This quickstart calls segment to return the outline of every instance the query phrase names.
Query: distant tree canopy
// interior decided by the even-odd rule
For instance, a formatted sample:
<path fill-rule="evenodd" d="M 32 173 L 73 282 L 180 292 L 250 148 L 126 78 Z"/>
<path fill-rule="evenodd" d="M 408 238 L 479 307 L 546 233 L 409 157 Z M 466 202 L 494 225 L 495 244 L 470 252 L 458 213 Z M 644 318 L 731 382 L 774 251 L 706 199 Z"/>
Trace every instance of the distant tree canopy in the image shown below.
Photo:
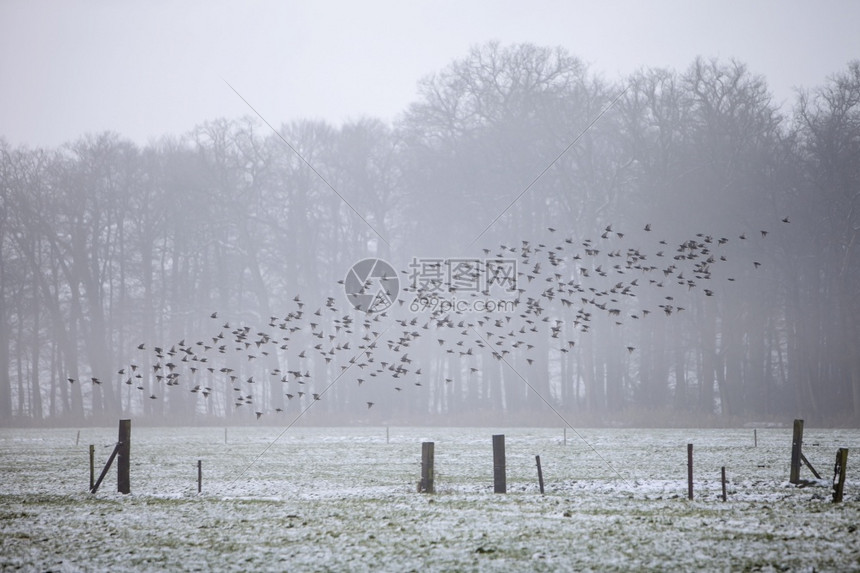
<path fill-rule="evenodd" d="M 212 120 L 185 134 L 140 147 L 114 133 L 90 134 L 56 149 L 14 148 L 0 139 L 0 423 L 99 423 L 121 414 L 177 422 L 223 419 L 242 422 L 298 410 L 316 399 L 328 421 L 407 420 L 436 423 L 497 422 L 548 423 L 548 405 L 584 424 L 734 423 L 803 417 L 818 423 L 858 424 L 860 415 L 860 61 L 798 97 L 792 109 L 777 108 L 764 80 L 739 62 L 698 58 L 685 70 L 643 69 L 618 82 L 607 82 L 562 48 L 489 43 L 420 82 L 417 98 L 393 126 L 369 117 L 339 126 L 300 120 L 271 131 L 253 118 Z M 520 259 L 518 311 L 504 315 L 433 316 L 402 312 L 389 330 L 350 308 L 339 283 L 356 260 L 378 255 L 404 270 L 414 257 L 492 257 L 498 254 Z M 475 347 L 450 349 L 429 332 L 444 321 L 457 336 L 497 336 Z M 354 351 L 371 341 L 390 356 L 368 366 Z M 712 257 L 679 278 L 693 248 Z M 551 250 L 562 260 L 556 268 L 530 269 Z M 535 331 L 530 355 L 512 339 Z M 583 289 L 574 296 L 552 295 L 553 284 Z M 511 354 L 492 350 L 503 339 Z M 570 343 L 561 353 L 555 338 Z M 271 334 L 285 332 L 282 345 Z"/>

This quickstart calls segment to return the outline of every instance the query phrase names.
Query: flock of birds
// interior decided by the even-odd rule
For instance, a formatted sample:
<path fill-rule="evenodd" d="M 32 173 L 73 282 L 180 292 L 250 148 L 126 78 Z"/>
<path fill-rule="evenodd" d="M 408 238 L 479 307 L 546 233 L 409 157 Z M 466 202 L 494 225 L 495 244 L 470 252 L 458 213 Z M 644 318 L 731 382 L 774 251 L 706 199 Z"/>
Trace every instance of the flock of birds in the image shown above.
<path fill-rule="evenodd" d="M 665 240 L 656 241 L 649 252 L 626 244 L 625 233 L 607 225 L 597 239 L 573 240 L 548 227 L 548 241 L 534 243 L 526 241 L 483 251 L 484 258 L 458 267 L 459 279 L 478 279 L 499 272 L 493 261 L 516 260 L 516 287 L 502 293 L 512 304 L 512 312 L 458 312 L 444 302 L 460 293 L 437 273 L 435 279 L 404 287 L 402 296 L 387 310 L 368 314 L 352 309 L 345 314 L 332 296 L 311 311 L 300 295 L 294 296 L 292 309 L 283 316 L 272 316 L 261 329 L 224 320 L 214 311 L 209 320 L 221 326 L 209 337 L 191 342 L 184 339 L 168 345 L 138 344 L 134 359 L 116 372 L 120 383 L 152 400 L 161 399 L 170 388 L 183 386 L 204 401 L 214 394 L 228 395 L 233 408 L 247 407 L 259 418 L 265 414 L 285 411 L 293 400 L 306 405 L 321 399 L 333 384 L 348 374 L 354 384 L 384 381 L 394 392 L 425 386 L 425 373 L 410 353 L 426 356 L 429 347 L 469 362 L 467 368 L 446 370 L 478 374 L 486 355 L 515 367 L 528 368 L 549 351 L 564 353 L 573 352 L 580 334 L 588 333 L 601 316 L 609 326 L 647 319 L 651 314 L 669 317 L 685 311 L 682 292 L 692 291 L 711 298 L 718 290 L 715 268 L 728 260 L 725 246 L 736 239 L 701 234 L 671 245 Z M 466 293 L 473 301 L 499 295 L 498 288 L 506 277 L 488 276 L 483 289 Z M 253 389 L 275 380 L 286 398 L 258 400 Z M 432 372 L 439 383 L 452 384 L 457 376 Z M 638 306 L 645 288 L 653 307 Z M 379 279 L 368 279 L 364 286 L 368 289 L 379 288 Z M 746 261 L 753 270 L 761 267 L 760 261 Z M 104 382 L 93 376 L 89 381 L 96 387 Z M 650 223 L 640 231 L 651 237 Z M 365 400 L 363 407 L 372 408 L 376 402 Z M 720 275 L 720 280 L 734 281 L 736 277 Z M 632 354 L 637 348 L 628 344 L 625 349 Z M 747 234 L 741 234 L 736 241 L 747 241 Z"/>

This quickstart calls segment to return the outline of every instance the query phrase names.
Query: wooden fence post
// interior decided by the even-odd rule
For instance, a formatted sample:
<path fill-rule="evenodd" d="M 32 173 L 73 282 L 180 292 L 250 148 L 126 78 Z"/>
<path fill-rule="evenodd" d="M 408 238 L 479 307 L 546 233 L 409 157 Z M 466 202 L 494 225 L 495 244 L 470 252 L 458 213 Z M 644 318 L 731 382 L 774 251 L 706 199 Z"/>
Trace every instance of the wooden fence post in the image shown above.
<path fill-rule="evenodd" d="M 94 467 L 95 446 L 91 443 L 89 446 L 89 463 L 90 471 L 89 488 L 92 492 L 95 480 Z"/>
<path fill-rule="evenodd" d="M 536 461 L 538 477 L 540 492 L 543 495 L 545 492 L 544 487 L 544 483 L 541 464 L 540 457 L 539 455 L 535 455 Z"/>
<path fill-rule="evenodd" d="M 721 474 L 722 496 L 722 501 L 726 501 L 727 499 L 726 486 L 726 477 L 725 466 L 721 466 Z"/>
<path fill-rule="evenodd" d="M 836 460 L 834 468 L 833 487 L 833 503 L 843 502 L 843 494 L 847 468 L 847 464 L 848 448 L 839 448 L 836 455 Z"/>
<path fill-rule="evenodd" d="M 125 494 L 130 493 L 130 451 L 131 429 L 131 419 L 119 420 L 119 432 L 118 441 L 117 464 L 118 492 Z"/>
<path fill-rule="evenodd" d="M 754 429 L 754 447 L 757 447 L 757 429 Z"/>
<path fill-rule="evenodd" d="M 498 435 L 493 435 L 492 439 L 493 445 L 494 484 L 494 493 L 506 493 L 506 470 L 505 447 L 505 438 L 503 434 Z"/>
<path fill-rule="evenodd" d="M 435 493 L 434 478 L 434 442 L 422 442 L 421 480 L 419 483 L 419 493 Z"/>
<path fill-rule="evenodd" d="M 693 444 L 688 444 L 687 447 L 688 471 L 688 499 L 693 501 Z"/>
<path fill-rule="evenodd" d="M 800 477 L 801 453 L 804 422 L 802 419 L 794 419 L 793 430 L 790 469 L 790 483 L 797 484 L 800 482 Z"/>
<path fill-rule="evenodd" d="M 197 489 L 199 495 L 202 491 L 202 460 L 197 460 Z"/>

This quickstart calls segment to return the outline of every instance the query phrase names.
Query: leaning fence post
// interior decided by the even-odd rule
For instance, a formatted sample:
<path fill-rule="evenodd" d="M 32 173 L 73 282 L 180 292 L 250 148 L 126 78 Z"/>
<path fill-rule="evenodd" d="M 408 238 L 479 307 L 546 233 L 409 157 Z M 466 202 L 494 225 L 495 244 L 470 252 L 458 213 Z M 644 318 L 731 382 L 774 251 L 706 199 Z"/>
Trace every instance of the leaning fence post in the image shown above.
<path fill-rule="evenodd" d="M 420 493 L 434 493 L 434 442 L 422 442 L 421 480 L 418 488 Z"/>
<path fill-rule="evenodd" d="M 834 468 L 833 487 L 833 503 L 843 502 L 843 494 L 847 468 L 847 464 L 848 448 L 839 448 L 836 455 L 836 460 Z"/>
<path fill-rule="evenodd" d="M 687 444 L 688 474 L 688 499 L 693 501 L 693 444 L 689 443 L 691 444 Z"/>
<path fill-rule="evenodd" d="M 544 487 L 544 483 L 541 464 L 540 458 L 539 454 L 535 456 L 536 461 L 538 477 L 540 493 L 543 495 L 545 492 Z"/>
<path fill-rule="evenodd" d="M 494 493 L 506 493 L 506 471 L 505 448 L 505 438 L 503 434 L 492 436 L 493 448 L 494 478 Z"/>
<path fill-rule="evenodd" d="M 102 482 L 113 463 L 117 455 L 121 445 L 117 443 L 111 453 L 105 466 L 97 479 L 91 488 L 90 493 L 96 493 L 98 490 Z"/>
<path fill-rule="evenodd" d="M 119 429 L 117 459 L 118 492 L 125 494 L 130 493 L 130 453 L 131 423 L 131 419 L 119 420 Z"/>

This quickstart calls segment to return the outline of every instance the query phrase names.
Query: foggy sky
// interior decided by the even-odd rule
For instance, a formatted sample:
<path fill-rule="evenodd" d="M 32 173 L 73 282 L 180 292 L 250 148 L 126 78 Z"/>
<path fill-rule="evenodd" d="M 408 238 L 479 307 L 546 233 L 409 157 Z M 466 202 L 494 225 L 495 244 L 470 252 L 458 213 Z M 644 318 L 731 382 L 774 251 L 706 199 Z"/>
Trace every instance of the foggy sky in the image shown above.
<path fill-rule="evenodd" d="M 613 82 L 641 66 L 685 69 L 696 56 L 736 58 L 766 77 L 776 101 L 790 106 L 795 86 L 813 87 L 860 55 L 860 35 L 856 34 L 860 3 L 845 1 L 814 4 L 806 2 L 620 2 L 593 4 L 541 1 L 523 2 L 367 2 L 218 3 L 212 2 L 83 3 L 6 1 L 0 4 L 0 135 L 13 145 L 55 146 L 89 133 L 111 130 L 142 144 L 163 134 L 181 134 L 203 121 L 252 113 L 221 80 L 227 80 L 273 124 L 298 119 L 323 119 L 336 124 L 366 115 L 391 121 L 415 99 L 417 80 L 464 56 L 471 46 L 493 40 L 563 46 Z"/>

